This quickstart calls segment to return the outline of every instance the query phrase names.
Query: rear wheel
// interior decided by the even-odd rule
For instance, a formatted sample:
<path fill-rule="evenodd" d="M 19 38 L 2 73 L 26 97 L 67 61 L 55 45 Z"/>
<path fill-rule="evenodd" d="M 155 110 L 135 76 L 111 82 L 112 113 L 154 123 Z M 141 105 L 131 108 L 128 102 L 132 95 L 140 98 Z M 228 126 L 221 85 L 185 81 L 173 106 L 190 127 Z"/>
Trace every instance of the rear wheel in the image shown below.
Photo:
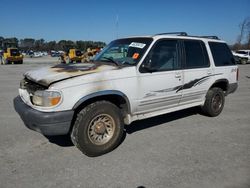
<path fill-rule="evenodd" d="M 65 60 L 66 65 L 67 64 L 71 63 L 71 61 L 69 57 L 66 57 Z"/>
<path fill-rule="evenodd" d="M 17 61 L 16 64 L 23 64 L 23 60 L 19 60 L 21 61 Z"/>
<path fill-rule="evenodd" d="M 214 87 L 209 90 L 206 96 L 206 99 L 204 105 L 203 104 L 202 109 L 206 116 L 207 115 L 213 117 L 217 116 L 222 112 L 224 105 L 225 100 L 224 93 L 222 89 L 217 87 Z"/>
<path fill-rule="evenodd" d="M 120 144 L 122 137 L 124 133 L 124 126 L 121 120 L 121 114 L 119 108 L 113 104 L 107 101 L 98 101 L 89 105 L 81 110 L 78 114 L 71 133 L 71 138 L 74 145 L 78 147 L 82 152 L 88 156 L 92 156 L 93 157 L 101 155 L 111 151 Z"/>

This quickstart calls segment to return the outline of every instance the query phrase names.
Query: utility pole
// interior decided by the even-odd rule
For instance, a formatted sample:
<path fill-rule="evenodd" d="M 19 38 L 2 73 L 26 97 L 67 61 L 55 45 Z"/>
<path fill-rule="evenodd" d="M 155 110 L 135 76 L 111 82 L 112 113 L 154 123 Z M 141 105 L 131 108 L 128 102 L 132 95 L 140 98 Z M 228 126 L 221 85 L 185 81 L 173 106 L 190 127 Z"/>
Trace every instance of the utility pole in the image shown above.
<path fill-rule="evenodd" d="M 119 22 L 119 16 L 117 13 L 116 17 L 115 26 L 115 35 L 117 36 L 115 36 L 117 40 L 118 36 Z"/>

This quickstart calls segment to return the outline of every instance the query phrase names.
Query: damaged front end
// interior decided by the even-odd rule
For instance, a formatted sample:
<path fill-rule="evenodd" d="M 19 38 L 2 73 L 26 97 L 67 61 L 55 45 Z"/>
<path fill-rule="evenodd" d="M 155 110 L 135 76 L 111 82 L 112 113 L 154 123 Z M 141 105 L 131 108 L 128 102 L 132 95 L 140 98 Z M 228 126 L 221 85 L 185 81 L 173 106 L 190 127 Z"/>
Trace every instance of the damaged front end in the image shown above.
<path fill-rule="evenodd" d="M 24 78 L 20 83 L 20 87 L 19 91 L 20 95 L 25 102 L 36 106 L 45 107 L 50 107 L 55 106 L 59 104 L 62 98 L 62 96 L 61 92 L 52 90 L 48 90 L 48 88 L 44 86 L 34 82 L 26 78 Z"/>
<path fill-rule="evenodd" d="M 42 109 L 48 109 L 45 107 L 49 107 L 59 105 L 62 100 L 62 96 L 60 92 L 51 90 L 47 87 L 41 85 L 26 78 L 20 81 L 19 95 L 14 100 L 14 107 L 16 111 L 20 116 L 26 126 L 30 129 L 40 133 L 44 135 L 63 135 L 68 134 L 73 116 L 75 111 L 71 110 L 56 112 L 51 111 L 47 112 L 38 110 L 37 108 Z"/>

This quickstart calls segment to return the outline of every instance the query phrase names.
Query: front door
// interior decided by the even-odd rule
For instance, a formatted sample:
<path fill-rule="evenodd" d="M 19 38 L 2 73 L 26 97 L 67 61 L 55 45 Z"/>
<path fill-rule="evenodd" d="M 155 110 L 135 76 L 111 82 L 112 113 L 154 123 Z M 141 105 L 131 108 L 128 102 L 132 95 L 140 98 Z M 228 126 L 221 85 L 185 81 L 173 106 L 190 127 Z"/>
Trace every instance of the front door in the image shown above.
<path fill-rule="evenodd" d="M 136 114 L 140 114 L 150 112 L 152 112 L 178 106 L 182 95 L 183 73 L 181 69 L 181 63 L 179 45 L 179 41 L 174 39 L 168 40 L 169 39 L 163 40 L 161 39 L 155 43 L 142 64 L 140 65 L 138 79 L 138 95 L 137 106 L 138 106 Z"/>

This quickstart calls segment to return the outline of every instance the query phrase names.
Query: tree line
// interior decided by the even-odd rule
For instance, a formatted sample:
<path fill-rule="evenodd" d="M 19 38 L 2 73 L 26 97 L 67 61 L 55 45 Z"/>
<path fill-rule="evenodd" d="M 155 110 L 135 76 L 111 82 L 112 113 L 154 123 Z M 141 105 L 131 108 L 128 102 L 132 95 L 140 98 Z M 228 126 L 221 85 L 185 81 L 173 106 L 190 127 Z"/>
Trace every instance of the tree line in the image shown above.
<path fill-rule="evenodd" d="M 83 51 L 87 51 L 88 48 L 99 48 L 103 47 L 107 44 L 106 43 L 99 41 L 84 41 L 80 40 L 76 41 L 67 40 L 53 41 L 46 41 L 43 39 L 38 39 L 28 38 L 20 39 L 20 40 L 15 37 L 9 38 L 5 38 L 0 36 L 0 49 L 3 48 L 1 49 L 8 47 L 18 47 L 20 50 L 25 51 L 33 50 L 34 51 L 48 51 L 53 50 L 60 51 L 58 50 L 66 51 L 71 48 L 75 48 L 79 49 Z"/>
<path fill-rule="evenodd" d="M 236 41 L 231 47 L 232 50 L 249 49 L 250 49 L 250 17 L 248 17 L 244 19 L 239 25 L 239 33 L 238 37 Z"/>
<path fill-rule="evenodd" d="M 83 51 L 87 51 L 88 48 L 100 48 L 105 46 L 106 45 L 104 42 L 98 41 L 86 41 L 78 40 L 80 41 L 63 40 L 57 41 L 59 42 L 53 41 L 46 41 L 43 39 L 38 39 L 38 40 L 31 38 L 17 39 L 16 37 L 10 38 L 5 38 L 0 36 L 0 49 L 6 47 L 5 44 L 10 44 L 11 46 L 15 46 L 20 48 L 21 50 L 26 51 L 30 50 L 41 51 L 59 50 L 66 51 L 71 48 L 75 48 L 79 49 Z M 230 46 L 232 50 L 249 49 L 250 49 L 250 17 L 246 17 L 239 25 L 239 33 L 238 37 L 233 45 Z"/>

